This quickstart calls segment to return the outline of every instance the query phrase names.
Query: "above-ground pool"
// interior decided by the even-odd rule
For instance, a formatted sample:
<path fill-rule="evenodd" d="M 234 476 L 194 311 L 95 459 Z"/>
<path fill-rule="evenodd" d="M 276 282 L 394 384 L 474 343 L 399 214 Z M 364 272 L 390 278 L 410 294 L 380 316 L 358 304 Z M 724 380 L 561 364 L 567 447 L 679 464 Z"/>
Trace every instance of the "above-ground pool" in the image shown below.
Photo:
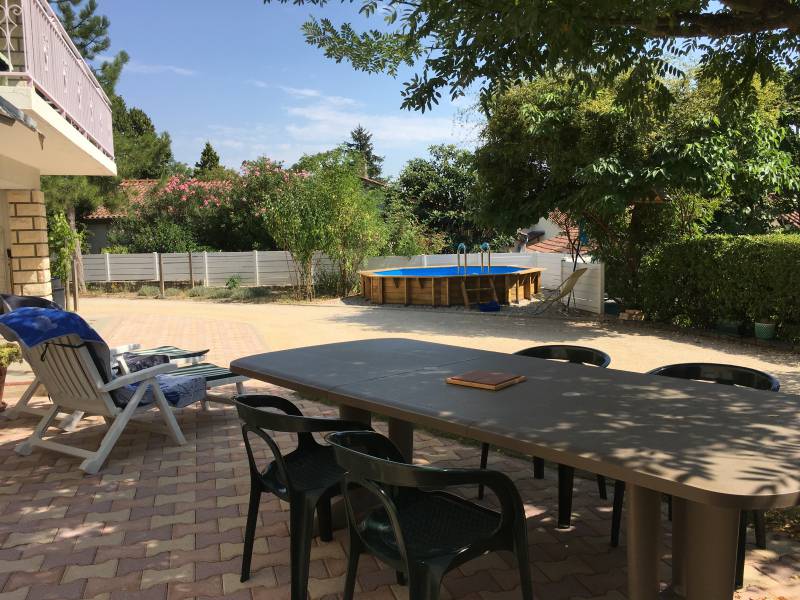
<path fill-rule="evenodd" d="M 491 301 L 504 304 L 524 298 L 529 299 L 539 291 L 542 269 L 512 266 L 471 267 L 441 266 L 437 267 L 418 267 L 394 268 L 360 272 L 363 296 L 370 301 L 379 304 L 395 304 L 441 306 L 462 305 L 468 306 Z"/>

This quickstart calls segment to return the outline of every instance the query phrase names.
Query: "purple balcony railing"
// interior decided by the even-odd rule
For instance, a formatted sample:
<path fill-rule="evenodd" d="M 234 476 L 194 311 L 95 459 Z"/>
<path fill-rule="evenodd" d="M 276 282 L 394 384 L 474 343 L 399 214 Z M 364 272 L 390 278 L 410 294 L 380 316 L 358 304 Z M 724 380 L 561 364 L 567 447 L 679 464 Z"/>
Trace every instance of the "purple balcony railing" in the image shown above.
<path fill-rule="evenodd" d="M 81 56 L 46 0 L 0 0 L 0 85 L 29 85 L 67 120 L 96 146 L 113 160 L 114 155 L 112 123 L 110 103 L 91 70 Z"/>

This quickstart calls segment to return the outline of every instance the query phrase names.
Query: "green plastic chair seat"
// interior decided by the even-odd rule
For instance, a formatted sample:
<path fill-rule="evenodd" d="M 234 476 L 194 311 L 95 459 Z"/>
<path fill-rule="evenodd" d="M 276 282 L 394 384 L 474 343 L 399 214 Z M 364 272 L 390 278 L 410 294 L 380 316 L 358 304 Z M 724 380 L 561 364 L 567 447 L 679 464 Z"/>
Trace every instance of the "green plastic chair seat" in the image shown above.
<path fill-rule="evenodd" d="M 399 520 L 410 559 L 420 560 L 446 555 L 455 555 L 465 548 L 476 545 L 476 540 L 483 538 L 489 540 L 500 524 L 500 516 L 497 512 L 475 505 L 451 494 L 440 492 L 426 493 L 415 490 L 407 490 L 402 501 L 397 503 Z M 378 509 L 369 514 L 359 525 L 359 530 L 366 545 L 374 552 L 390 555 L 397 560 L 402 559 L 391 526 L 388 515 L 384 509 Z"/>
<path fill-rule="evenodd" d="M 284 456 L 284 463 L 291 479 L 294 491 L 300 492 L 322 488 L 329 488 L 338 487 L 344 472 L 337 464 L 332 447 L 326 446 L 320 446 L 293 452 Z M 274 460 L 269 466 L 263 476 L 264 483 L 273 493 L 286 500 L 289 495 L 286 482 L 281 480 L 277 464 Z"/>

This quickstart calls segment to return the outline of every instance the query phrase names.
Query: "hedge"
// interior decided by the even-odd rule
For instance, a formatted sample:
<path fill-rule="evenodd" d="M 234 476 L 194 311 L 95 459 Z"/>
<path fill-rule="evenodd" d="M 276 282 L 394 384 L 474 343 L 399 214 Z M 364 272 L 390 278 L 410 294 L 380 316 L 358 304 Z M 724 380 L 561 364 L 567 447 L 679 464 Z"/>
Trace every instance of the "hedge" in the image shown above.
<path fill-rule="evenodd" d="M 754 236 L 713 235 L 668 243 L 644 258 L 640 275 L 642 308 L 647 316 L 654 320 L 694 327 L 710 327 L 722 320 L 750 322 L 772 318 L 777 324 L 778 337 L 795 342 L 800 341 L 800 234 L 770 234 Z"/>

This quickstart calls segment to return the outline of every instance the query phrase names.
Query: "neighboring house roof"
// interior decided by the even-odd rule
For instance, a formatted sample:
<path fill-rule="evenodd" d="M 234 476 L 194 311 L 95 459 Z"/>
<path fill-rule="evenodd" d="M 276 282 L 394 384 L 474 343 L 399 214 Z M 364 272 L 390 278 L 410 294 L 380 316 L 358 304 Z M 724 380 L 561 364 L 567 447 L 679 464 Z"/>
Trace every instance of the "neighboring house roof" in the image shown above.
<path fill-rule="evenodd" d="M 361 179 L 365 186 L 369 187 L 378 188 L 383 188 L 387 187 L 387 183 L 383 181 L 378 180 L 365 176 L 360 176 L 360 180 Z"/>
<path fill-rule="evenodd" d="M 789 229 L 800 230 L 800 210 L 781 215 L 778 219 L 779 224 L 784 228 Z"/>
<path fill-rule="evenodd" d="M 131 203 L 136 204 L 142 202 L 146 194 L 158 184 L 160 180 L 152 179 L 131 179 L 127 180 L 123 180 L 120 184 L 121 189 L 126 193 Z M 101 204 L 94 210 L 83 217 L 83 221 L 103 221 L 112 220 L 126 216 L 126 212 L 123 208 L 113 212 Z"/>
<path fill-rule="evenodd" d="M 562 234 L 557 236 L 531 244 L 527 244 L 527 250 L 531 252 L 554 253 L 564 253 L 569 254 L 572 250 L 567 234 Z M 578 238 L 578 228 L 576 227 L 570 229 L 570 235 L 573 243 L 576 243 Z"/>

